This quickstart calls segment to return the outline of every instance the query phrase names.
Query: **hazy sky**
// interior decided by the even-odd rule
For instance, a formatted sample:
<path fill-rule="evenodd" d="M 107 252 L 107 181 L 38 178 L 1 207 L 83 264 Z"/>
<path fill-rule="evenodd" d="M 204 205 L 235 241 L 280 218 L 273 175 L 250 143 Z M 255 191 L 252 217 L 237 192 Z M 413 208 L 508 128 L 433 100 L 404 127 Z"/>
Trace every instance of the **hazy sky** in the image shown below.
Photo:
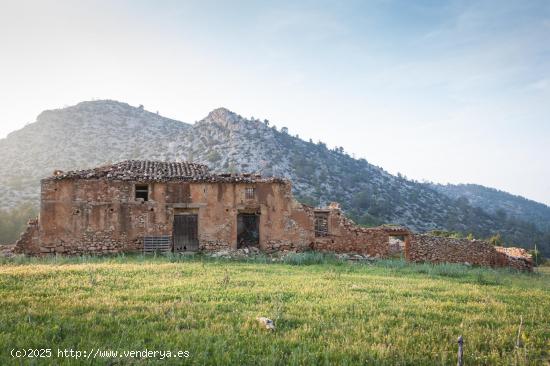
<path fill-rule="evenodd" d="M 97 1 L 12 1 L 0 0 L 0 138 L 32 121 L 42 110 L 57 108 L 96 98 L 121 100 L 188 123 L 201 119 L 215 107 L 224 106 L 246 117 L 267 118 L 279 127 L 288 126 L 290 133 L 344 147 L 348 152 L 395 173 L 400 172 L 411 178 L 453 183 L 472 182 L 502 189 L 550 204 L 550 0 L 440 1 L 385 0 L 361 1 Z"/>

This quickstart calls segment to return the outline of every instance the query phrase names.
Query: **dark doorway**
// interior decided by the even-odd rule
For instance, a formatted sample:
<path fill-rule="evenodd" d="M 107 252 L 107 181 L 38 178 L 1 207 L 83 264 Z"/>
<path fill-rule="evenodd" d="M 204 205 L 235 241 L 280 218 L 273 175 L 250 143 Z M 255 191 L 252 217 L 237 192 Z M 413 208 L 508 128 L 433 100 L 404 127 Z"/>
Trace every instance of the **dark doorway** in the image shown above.
<path fill-rule="evenodd" d="M 237 247 L 239 248 L 251 246 L 259 246 L 259 215 L 254 213 L 240 213 L 237 217 Z"/>
<path fill-rule="evenodd" d="M 198 242 L 198 216 L 193 214 L 194 215 L 175 215 L 174 218 L 173 232 L 174 250 L 175 252 L 192 251 L 196 251 L 199 249 Z"/>

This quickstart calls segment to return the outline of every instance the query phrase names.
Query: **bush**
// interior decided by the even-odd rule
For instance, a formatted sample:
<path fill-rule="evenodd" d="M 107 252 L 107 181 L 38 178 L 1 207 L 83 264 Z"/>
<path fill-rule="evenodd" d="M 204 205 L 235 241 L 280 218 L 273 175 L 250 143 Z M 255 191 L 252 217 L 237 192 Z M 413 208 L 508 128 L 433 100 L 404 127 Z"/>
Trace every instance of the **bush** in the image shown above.
<path fill-rule="evenodd" d="M 497 233 L 497 234 L 488 239 L 489 243 L 493 245 L 494 246 L 502 246 L 503 244 L 503 240 L 500 234 L 501 233 Z"/>
<path fill-rule="evenodd" d="M 533 261 L 533 262 L 535 265 L 536 266 L 544 265 L 547 261 L 542 254 L 541 254 L 539 250 L 535 249 L 528 252 L 532 255 Z"/>

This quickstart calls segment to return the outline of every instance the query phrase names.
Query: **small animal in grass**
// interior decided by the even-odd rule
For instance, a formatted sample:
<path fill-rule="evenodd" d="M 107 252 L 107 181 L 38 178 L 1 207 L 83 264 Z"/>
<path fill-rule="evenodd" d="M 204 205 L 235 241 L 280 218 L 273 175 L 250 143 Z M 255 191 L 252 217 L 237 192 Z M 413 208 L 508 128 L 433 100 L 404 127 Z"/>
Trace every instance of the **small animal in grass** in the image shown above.
<path fill-rule="evenodd" d="M 275 326 L 273 321 L 271 319 L 264 317 L 258 317 L 257 319 L 259 323 L 263 326 L 268 330 L 273 331 L 275 330 Z"/>

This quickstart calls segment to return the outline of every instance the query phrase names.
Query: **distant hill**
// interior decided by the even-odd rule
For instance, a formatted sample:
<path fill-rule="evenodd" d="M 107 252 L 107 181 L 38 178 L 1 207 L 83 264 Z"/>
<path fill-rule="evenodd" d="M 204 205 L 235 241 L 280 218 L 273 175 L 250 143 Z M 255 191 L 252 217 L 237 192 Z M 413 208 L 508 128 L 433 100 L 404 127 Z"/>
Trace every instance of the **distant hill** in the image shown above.
<path fill-rule="evenodd" d="M 544 204 L 492 188 L 474 184 L 444 185 L 432 184 L 433 188 L 453 199 L 465 198 L 473 206 L 482 208 L 488 212 L 494 214 L 498 217 L 525 221 L 533 223 L 541 230 L 546 231 L 550 231 L 550 207 Z"/>
<path fill-rule="evenodd" d="M 452 189 L 416 182 L 392 175 L 362 159 L 353 159 L 341 149 L 328 149 L 325 144 L 308 142 L 288 134 L 287 128 L 277 129 L 265 120 L 247 119 L 224 108 L 216 109 L 201 121 L 189 124 L 167 118 L 124 103 L 106 100 L 83 102 L 75 106 L 41 113 L 36 121 L 0 140 L 0 209 L 14 207 L 24 202 L 39 203 L 39 180 L 57 169 L 65 170 L 86 168 L 127 159 L 188 160 L 207 164 L 215 171 L 256 172 L 266 175 L 283 176 L 292 179 L 295 196 L 306 204 L 319 205 L 334 201 L 340 202 L 348 215 L 361 224 L 372 225 L 383 223 L 393 223 L 405 225 L 418 232 L 440 229 L 472 233 L 479 237 L 488 237 L 498 232 L 509 242 L 531 249 L 536 242 L 546 255 L 550 256 L 550 235 L 544 223 L 546 211 L 533 204 L 510 209 L 505 195 L 494 210 L 462 194 L 451 194 Z"/>

